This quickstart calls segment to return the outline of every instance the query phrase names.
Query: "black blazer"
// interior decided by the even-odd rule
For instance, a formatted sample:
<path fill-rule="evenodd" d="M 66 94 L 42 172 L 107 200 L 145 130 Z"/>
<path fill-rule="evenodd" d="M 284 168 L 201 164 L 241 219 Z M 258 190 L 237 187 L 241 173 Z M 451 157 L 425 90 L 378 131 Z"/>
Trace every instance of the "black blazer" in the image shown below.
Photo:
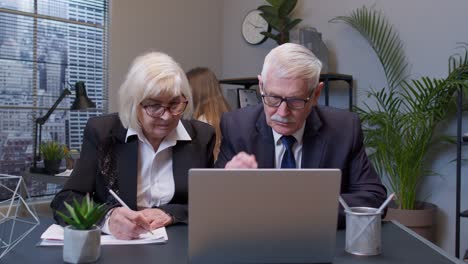
<path fill-rule="evenodd" d="M 77 163 L 70 178 L 65 185 L 62 191 L 57 194 L 51 204 L 52 210 L 66 211 L 63 202 L 70 202 L 76 197 L 78 201 L 87 193 L 91 193 L 95 201 L 102 203 L 107 202 L 109 209 L 118 205 L 114 198 L 108 192 L 109 187 L 116 191 L 125 203 L 133 210 L 137 210 L 137 173 L 138 151 L 138 136 L 129 137 L 126 144 L 125 139 L 127 130 L 123 127 L 117 114 L 111 114 L 89 119 L 85 129 L 80 159 Z M 172 150 L 173 173 L 175 185 L 175 194 L 169 204 L 158 207 L 175 217 L 176 222 L 187 222 L 188 216 L 187 208 L 188 198 L 188 169 L 193 168 L 213 168 L 213 150 L 215 142 L 215 131 L 210 125 L 194 120 L 182 120 L 183 125 L 192 139 L 191 141 L 178 141 Z M 64 224 L 61 218 L 54 213 L 55 220 L 60 224 Z"/>
<path fill-rule="evenodd" d="M 354 113 L 327 107 L 314 107 L 306 120 L 303 138 L 302 168 L 339 168 L 342 172 L 341 195 L 350 206 L 360 206 L 379 207 L 386 197 L 386 190 L 372 166 L 365 152 L 362 129 L 358 116 Z M 238 153 L 243 151 L 256 156 L 259 168 L 274 168 L 275 151 L 273 135 L 271 127 L 267 125 L 263 105 L 258 105 L 244 108 L 224 114 L 221 121 L 222 141 L 219 155 L 215 167 L 221 168 Z M 343 208 L 340 208 L 339 217 L 339 227 L 343 227 L 345 223 Z"/>

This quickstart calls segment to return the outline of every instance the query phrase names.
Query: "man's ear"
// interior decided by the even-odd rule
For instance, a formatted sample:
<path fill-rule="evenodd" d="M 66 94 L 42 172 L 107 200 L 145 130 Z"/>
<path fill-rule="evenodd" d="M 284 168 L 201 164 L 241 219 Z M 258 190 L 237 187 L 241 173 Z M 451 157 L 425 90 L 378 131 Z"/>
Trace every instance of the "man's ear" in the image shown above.
<path fill-rule="evenodd" d="M 261 75 L 257 75 L 259 88 L 260 88 L 260 92 L 263 92 L 263 84 L 262 77 Z"/>
<path fill-rule="evenodd" d="M 318 100 L 320 96 L 322 90 L 324 86 L 324 83 L 322 82 L 320 82 L 316 87 L 313 92 L 311 100 L 312 100 L 314 106 L 315 105 L 318 103 Z"/>

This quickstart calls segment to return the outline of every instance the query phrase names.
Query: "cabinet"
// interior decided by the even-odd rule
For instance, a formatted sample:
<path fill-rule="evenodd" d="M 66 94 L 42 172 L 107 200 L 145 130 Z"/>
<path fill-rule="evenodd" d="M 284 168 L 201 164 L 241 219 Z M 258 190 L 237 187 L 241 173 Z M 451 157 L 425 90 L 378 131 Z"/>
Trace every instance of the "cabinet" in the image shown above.
<path fill-rule="evenodd" d="M 352 75 L 343 74 L 335 73 L 321 73 L 320 76 L 320 81 L 324 83 L 324 87 L 325 105 L 328 106 L 329 104 L 329 98 L 330 82 L 335 81 L 345 81 L 348 85 L 348 94 L 349 110 L 352 111 L 353 99 L 353 79 Z M 225 79 L 218 81 L 222 84 L 227 84 L 242 85 L 245 89 L 249 89 L 252 85 L 258 85 L 258 79 L 255 77 L 250 77 L 248 78 L 243 78 Z"/>
<path fill-rule="evenodd" d="M 468 135 L 466 136 L 462 135 L 462 127 L 463 105 L 463 97 L 464 97 L 462 88 L 460 88 L 457 95 L 457 147 L 456 170 L 456 219 L 455 244 L 455 255 L 458 259 L 460 256 L 460 235 L 461 231 L 460 226 L 460 222 L 461 218 L 468 218 L 468 210 L 462 211 L 461 206 L 461 180 L 462 146 L 464 145 L 468 145 Z M 468 249 L 465 252 L 465 258 L 468 254 Z"/>

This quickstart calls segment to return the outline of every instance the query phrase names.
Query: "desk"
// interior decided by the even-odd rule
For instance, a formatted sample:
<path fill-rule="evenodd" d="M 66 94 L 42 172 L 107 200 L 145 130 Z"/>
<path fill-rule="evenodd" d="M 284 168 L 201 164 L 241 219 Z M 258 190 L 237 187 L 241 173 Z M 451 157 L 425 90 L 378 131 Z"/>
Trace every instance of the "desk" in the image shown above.
<path fill-rule="evenodd" d="M 320 82 L 324 82 L 325 104 L 327 107 L 329 104 L 329 83 L 332 81 L 345 81 L 348 85 L 349 110 L 352 111 L 353 97 L 353 79 L 352 75 L 341 74 L 337 73 L 321 73 L 320 76 Z M 245 89 L 249 89 L 252 85 L 258 85 L 258 79 L 255 77 L 248 77 L 250 78 L 245 78 L 223 79 L 218 82 L 222 84 L 227 84 L 242 85 Z"/>
<path fill-rule="evenodd" d="M 345 232 L 342 230 L 338 231 L 337 236 L 336 254 L 333 264 L 348 263 L 348 264 L 369 263 L 380 263 L 384 264 L 397 263 L 401 264 L 426 263 L 442 264 L 447 263 L 465 263 L 446 255 L 441 249 L 423 239 L 416 236 L 398 223 L 386 223 L 382 225 L 382 254 L 377 256 L 367 257 L 356 256 L 349 254 L 344 251 Z M 111 263 L 115 264 L 126 263 L 150 263 L 167 264 L 187 263 L 187 226 L 183 225 L 178 225 L 167 228 L 169 240 L 166 244 L 139 245 L 125 246 L 102 246 L 101 251 L 101 256 L 98 263 Z M 41 218 L 41 224 L 27 237 L 2 259 L 0 259 L 0 263 L 18 264 L 39 263 L 63 263 L 62 256 L 62 247 L 36 247 L 35 245 L 39 240 L 40 235 L 52 222 L 52 220 Z"/>

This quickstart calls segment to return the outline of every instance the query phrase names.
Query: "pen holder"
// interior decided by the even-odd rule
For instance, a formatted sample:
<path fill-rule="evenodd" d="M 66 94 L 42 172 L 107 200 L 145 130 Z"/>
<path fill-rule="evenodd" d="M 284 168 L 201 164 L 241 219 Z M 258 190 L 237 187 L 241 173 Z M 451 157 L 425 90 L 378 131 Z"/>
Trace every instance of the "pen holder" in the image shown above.
<path fill-rule="evenodd" d="M 377 255 L 381 253 L 381 213 L 377 213 L 378 208 L 362 207 L 350 207 L 351 211 L 345 210 L 346 216 L 346 228 L 345 251 L 352 254 L 366 256 Z"/>

